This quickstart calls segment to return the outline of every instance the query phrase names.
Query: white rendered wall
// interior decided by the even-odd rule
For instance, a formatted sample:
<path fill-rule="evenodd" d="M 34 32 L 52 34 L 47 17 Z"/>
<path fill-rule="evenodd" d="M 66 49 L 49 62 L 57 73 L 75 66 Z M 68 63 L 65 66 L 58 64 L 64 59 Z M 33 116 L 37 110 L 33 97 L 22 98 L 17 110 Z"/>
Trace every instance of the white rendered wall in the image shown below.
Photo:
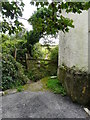
<path fill-rule="evenodd" d="M 90 10 L 89 8 L 88 17 L 88 32 L 89 30 L 88 37 L 88 70 L 90 74 Z"/>
<path fill-rule="evenodd" d="M 73 19 L 74 21 L 75 28 L 70 28 L 70 29 L 69 33 L 65 33 L 65 35 L 62 31 L 61 33 L 60 31 L 59 38 L 60 36 L 59 41 L 60 39 L 59 44 L 59 65 L 63 64 L 63 63 L 69 67 L 71 67 L 75 66 L 80 69 L 83 69 L 87 71 L 88 69 L 88 13 L 89 12 L 85 11 L 84 12 L 80 14 L 76 14 L 72 13 L 67 14 L 63 12 L 63 15 L 68 17 L 69 18 Z"/>

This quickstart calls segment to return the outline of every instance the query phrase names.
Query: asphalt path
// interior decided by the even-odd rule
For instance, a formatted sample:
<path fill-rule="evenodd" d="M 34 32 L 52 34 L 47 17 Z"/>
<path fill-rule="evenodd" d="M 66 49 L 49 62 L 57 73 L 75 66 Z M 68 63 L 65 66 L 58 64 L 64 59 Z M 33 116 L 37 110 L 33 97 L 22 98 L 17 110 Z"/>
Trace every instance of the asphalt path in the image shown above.
<path fill-rule="evenodd" d="M 83 107 L 75 103 L 73 103 L 69 97 L 62 97 L 61 95 L 52 93 L 50 92 L 32 92 L 24 91 L 26 92 L 22 92 L 9 95 L 5 96 L 2 97 L 2 117 L 5 118 L 89 118 L 89 117 L 85 111 L 84 111 Z M 0 99 L 1 101 L 1 96 Z M 0 113 L 1 115 L 1 111 Z"/>

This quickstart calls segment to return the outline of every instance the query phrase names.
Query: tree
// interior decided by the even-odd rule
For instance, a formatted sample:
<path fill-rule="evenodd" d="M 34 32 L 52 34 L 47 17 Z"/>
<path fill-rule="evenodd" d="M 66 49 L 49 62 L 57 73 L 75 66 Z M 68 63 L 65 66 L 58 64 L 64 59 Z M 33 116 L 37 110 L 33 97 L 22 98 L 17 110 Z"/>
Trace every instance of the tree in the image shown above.
<path fill-rule="evenodd" d="M 68 32 L 69 28 L 70 27 L 74 27 L 74 25 L 72 25 L 73 21 L 73 20 L 68 19 L 70 18 L 66 18 L 61 15 L 57 17 L 56 13 L 54 13 L 54 16 L 52 10 L 47 8 L 43 8 L 41 7 L 38 11 L 37 9 L 37 13 L 36 11 L 31 18 L 30 17 L 29 21 L 32 25 L 34 30 L 37 31 L 42 34 L 42 37 L 46 35 L 56 35 L 57 32 L 58 34 L 58 30 L 62 30 L 64 32 Z"/>
<path fill-rule="evenodd" d="M 90 1 L 88 2 L 50 2 L 52 3 L 46 2 L 34 2 L 36 1 L 34 0 L 35 1 L 30 3 L 33 5 L 36 5 L 37 6 L 37 10 L 28 21 L 32 24 L 34 30 L 37 31 L 43 35 L 41 36 L 48 35 L 53 35 L 55 36 L 60 30 L 64 32 L 68 32 L 70 27 L 74 28 L 72 27 L 74 27 L 73 22 L 73 20 L 68 19 L 70 18 L 65 18 L 65 17 L 61 15 L 63 9 L 64 10 L 66 11 L 64 12 L 70 13 L 68 12 L 79 13 L 79 15 L 82 11 L 83 10 L 88 10 L 90 7 Z"/>
<path fill-rule="evenodd" d="M 16 31 L 16 33 L 22 29 L 23 25 L 23 24 L 18 21 L 18 18 L 21 17 L 22 17 L 22 13 L 24 5 L 25 4 L 21 1 L 23 0 L 19 0 L 16 2 L 0 2 L 1 7 L 2 9 L 1 14 L 2 12 L 2 21 L 0 25 L 1 27 L 2 25 L 2 32 L 5 33 L 6 33 L 7 30 L 9 34 L 13 34 L 12 33 L 14 34 Z"/>
<path fill-rule="evenodd" d="M 62 10 L 64 10 L 68 13 L 71 12 L 75 13 L 79 13 L 79 15 L 82 11 L 83 10 L 88 10 L 90 7 L 90 2 L 82 2 L 84 3 L 80 2 L 50 2 L 52 3 L 46 2 L 31 2 L 32 5 L 36 5 L 37 7 L 37 11 L 35 12 L 34 13 L 29 19 L 30 20 L 28 20 L 33 27 L 33 31 L 31 31 L 29 36 L 28 37 L 29 49 L 31 49 L 31 44 L 32 46 L 36 43 L 34 42 L 38 42 L 41 37 L 45 37 L 47 34 L 47 36 L 51 35 L 55 37 L 56 35 L 60 30 L 64 32 L 64 33 L 69 31 L 70 27 L 74 28 L 73 21 L 72 19 L 66 18 L 61 14 L 62 12 Z"/>
<path fill-rule="evenodd" d="M 54 35 L 59 31 L 57 30 L 62 30 L 63 32 L 67 32 L 69 31 L 69 27 L 73 27 L 72 22 L 73 24 L 73 21 L 63 17 L 64 16 L 60 15 L 62 11 L 62 9 L 65 9 L 66 13 L 67 12 L 81 13 L 83 9 L 84 10 L 88 10 L 90 7 L 90 1 L 88 2 L 53 2 L 56 0 L 52 0 L 54 1 L 50 3 L 48 2 L 35 2 L 37 0 L 32 0 L 35 1 L 30 3 L 33 5 L 36 5 L 38 10 L 31 18 L 29 21 L 30 21 L 33 26 L 34 29 L 40 31 L 44 34 L 50 34 Z M 22 17 L 22 15 L 24 4 L 22 1 L 23 0 L 17 0 L 17 2 L 0 2 L 1 10 L 2 8 L 2 17 L 3 21 L 1 22 L 0 26 L 2 26 L 2 31 L 4 34 L 7 30 L 9 33 L 9 34 L 17 32 L 21 30 L 23 26 L 18 20 L 19 17 Z M 43 22 L 43 16 L 44 18 L 45 16 L 44 23 Z M 35 20 L 35 16 L 37 17 L 37 20 Z M 42 24 L 38 24 L 41 22 Z M 43 13 L 43 15 L 40 14 Z M 38 15 L 35 15 L 36 13 Z M 82 0 L 85 1 L 87 0 Z M 34 22 L 33 20 L 34 18 Z M 37 29 L 35 28 L 37 27 Z M 39 28 L 38 26 L 39 25 Z"/>
<path fill-rule="evenodd" d="M 32 46 L 37 42 L 38 42 L 40 38 L 45 36 L 46 35 L 50 35 L 55 36 L 60 30 L 64 32 L 68 32 L 70 27 L 74 28 L 73 21 L 73 20 L 68 19 L 70 18 L 66 18 L 60 14 L 62 13 L 62 10 L 64 10 L 68 13 L 69 12 L 77 13 L 81 13 L 83 9 L 84 10 L 88 10 L 90 7 L 90 2 L 54 2 L 54 0 L 51 3 L 47 2 L 31 2 L 32 5 L 36 5 L 37 6 L 37 10 L 28 21 L 30 22 L 33 27 L 33 30 L 28 33 L 27 34 L 27 46 L 30 53 L 31 53 Z M 16 32 L 16 33 L 21 30 L 23 25 L 18 20 L 19 17 L 22 17 L 22 13 L 24 5 L 25 4 L 21 1 L 23 0 L 17 0 L 17 2 L 0 2 L 1 5 L 2 3 L 2 16 L 3 22 L 2 20 L 0 27 L 2 24 L 2 30 L 5 34 L 6 31 L 8 31 L 10 35 L 11 34 Z"/>
<path fill-rule="evenodd" d="M 32 30 L 26 33 L 26 37 L 25 37 L 27 40 L 27 48 L 31 56 L 33 56 L 32 53 L 32 51 L 34 44 L 38 42 L 41 37 L 41 34 L 37 31 Z"/>

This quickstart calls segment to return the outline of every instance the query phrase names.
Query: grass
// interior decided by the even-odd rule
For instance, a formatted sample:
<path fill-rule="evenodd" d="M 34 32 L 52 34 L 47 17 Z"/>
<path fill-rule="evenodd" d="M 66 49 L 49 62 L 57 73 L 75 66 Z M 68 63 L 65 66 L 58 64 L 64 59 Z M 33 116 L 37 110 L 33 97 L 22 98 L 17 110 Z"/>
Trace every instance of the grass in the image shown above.
<path fill-rule="evenodd" d="M 38 91 L 49 91 L 47 90 L 51 91 L 56 94 L 61 94 L 63 96 L 67 95 L 66 94 L 66 92 L 64 88 L 60 82 L 57 78 L 58 77 L 44 77 L 46 78 L 42 78 L 40 81 L 31 83 L 32 84 L 27 84 L 23 86 L 19 86 L 17 89 L 17 92 L 20 92 L 24 90 L 35 91 L 35 92 Z"/>
<path fill-rule="evenodd" d="M 57 78 L 51 79 L 53 78 L 49 78 L 47 82 L 47 87 L 53 92 L 57 94 L 62 94 L 60 95 L 65 96 L 66 94 L 66 92 L 64 88 L 60 82 Z"/>
<path fill-rule="evenodd" d="M 23 89 L 26 90 L 33 91 L 37 92 L 35 91 L 51 91 L 56 94 L 61 94 L 63 96 L 67 95 L 66 94 L 66 92 L 64 88 L 60 82 L 57 78 L 58 77 L 44 77 L 46 78 L 42 78 L 40 81 L 36 82 L 31 83 L 33 84 L 28 84 L 24 85 Z"/>
<path fill-rule="evenodd" d="M 48 90 L 47 85 L 47 84 L 49 77 L 46 77 L 41 79 L 41 83 L 43 84 L 43 88 L 47 90 Z"/>
<path fill-rule="evenodd" d="M 23 90 L 23 86 L 20 86 L 17 88 L 17 92 L 22 92 Z"/>

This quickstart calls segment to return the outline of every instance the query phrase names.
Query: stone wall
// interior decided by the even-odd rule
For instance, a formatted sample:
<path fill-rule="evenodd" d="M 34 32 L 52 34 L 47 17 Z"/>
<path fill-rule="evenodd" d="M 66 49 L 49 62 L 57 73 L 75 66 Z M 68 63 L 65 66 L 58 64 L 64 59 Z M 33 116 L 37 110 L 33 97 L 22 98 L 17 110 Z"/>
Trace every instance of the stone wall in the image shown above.
<path fill-rule="evenodd" d="M 77 102 L 81 104 L 88 105 L 89 105 L 90 101 L 90 74 L 87 74 L 87 72 L 81 71 L 74 68 L 69 68 L 65 66 L 60 66 L 58 69 L 58 77 L 61 82 L 66 90 L 68 95 L 71 97 L 74 102 Z"/>

